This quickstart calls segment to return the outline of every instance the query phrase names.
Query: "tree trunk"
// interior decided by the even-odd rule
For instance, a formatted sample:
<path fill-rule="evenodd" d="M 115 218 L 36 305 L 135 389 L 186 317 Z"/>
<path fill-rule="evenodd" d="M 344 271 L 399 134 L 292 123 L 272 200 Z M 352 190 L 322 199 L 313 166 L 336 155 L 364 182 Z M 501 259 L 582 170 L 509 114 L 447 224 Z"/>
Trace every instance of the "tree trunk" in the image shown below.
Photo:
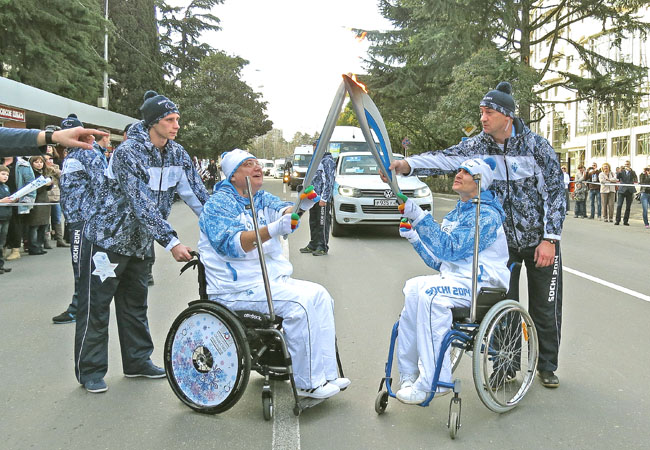
<path fill-rule="evenodd" d="M 522 0 L 520 3 L 521 11 L 520 9 L 521 25 L 520 62 L 526 66 L 530 66 L 530 19 L 531 5 L 529 0 Z M 530 103 L 526 98 L 521 99 L 519 106 L 519 117 L 528 125 L 530 121 Z"/>

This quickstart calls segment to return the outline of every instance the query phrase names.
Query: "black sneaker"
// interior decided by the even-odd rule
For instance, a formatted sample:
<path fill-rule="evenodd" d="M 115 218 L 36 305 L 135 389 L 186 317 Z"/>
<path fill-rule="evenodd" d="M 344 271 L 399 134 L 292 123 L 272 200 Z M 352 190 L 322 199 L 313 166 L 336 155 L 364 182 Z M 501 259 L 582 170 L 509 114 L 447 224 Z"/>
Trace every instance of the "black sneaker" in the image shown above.
<path fill-rule="evenodd" d="M 555 375 L 553 371 L 538 371 L 537 375 L 541 378 L 542 386 L 549 388 L 557 388 L 559 385 L 559 378 Z"/>
<path fill-rule="evenodd" d="M 312 253 L 316 250 L 308 246 L 305 247 L 299 249 L 300 253 Z"/>
<path fill-rule="evenodd" d="M 313 256 L 323 256 L 328 254 L 327 251 L 320 249 L 316 249 L 318 250 L 314 250 L 312 253 Z"/>
<path fill-rule="evenodd" d="M 507 384 L 515 381 L 516 377 L 516 372 L 512 369 L 506 369 L 508 370 L 501 369 L 496 370 L 490 375 L 489 384 L 491 390 L 497 390 Z"/>
<path fill-rule="evenodd" d="M 166 375 L 165 370 L 162 368 L 157 366 L 150 361 L 147 361 L 146 365 L 140 370 L 133 373 L 125 373 L 124 375 L 129 378 L 138 377 L 143 377 L 155 379 L 158 378 L 164 378 Z"/>
<path fill-rule="evenodd" d="M 69 312 L 66 311 L 52 318 L 53 323 L 56 324 L 62 324 L 73 323 L 77 320 L 76 319 L 75 315 L 69 313 Z"/>
<path fill-rule="evenodd" d="M 84 387 L 88 392 L 93 393 L 101 393 L 105 392 L 109 389 L 108 388 L 104 380 L 102 379 L 98 379 L 100 380 L 90 380 L 84 383 Z"/>

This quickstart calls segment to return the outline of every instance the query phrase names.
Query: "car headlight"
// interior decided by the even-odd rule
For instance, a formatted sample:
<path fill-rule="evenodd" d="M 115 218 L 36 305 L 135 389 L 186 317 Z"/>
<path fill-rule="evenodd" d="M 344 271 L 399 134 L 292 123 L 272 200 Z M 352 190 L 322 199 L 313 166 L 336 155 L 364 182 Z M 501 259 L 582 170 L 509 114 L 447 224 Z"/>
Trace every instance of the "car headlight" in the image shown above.
<path fill-rule="evenodd" d="M 419 198 L 428 197 L 431 193 L 431 192 L 428 186 L 418 188 L 414 190 L 414 197 Z"/>
<path fill-rule="evenodd" d="M 342 186 L 342 185 L 338 187 L 338 191 L 341 196 L 348 197 L 361 197 L 361 191 L 358 189 L 352 187 L 344 186 Z"/>
<path fill-rule="evenodd" d="M 298 172 L 294 171 L 292 175 L 293 177 L 297 177 L 299 176 Z"/>

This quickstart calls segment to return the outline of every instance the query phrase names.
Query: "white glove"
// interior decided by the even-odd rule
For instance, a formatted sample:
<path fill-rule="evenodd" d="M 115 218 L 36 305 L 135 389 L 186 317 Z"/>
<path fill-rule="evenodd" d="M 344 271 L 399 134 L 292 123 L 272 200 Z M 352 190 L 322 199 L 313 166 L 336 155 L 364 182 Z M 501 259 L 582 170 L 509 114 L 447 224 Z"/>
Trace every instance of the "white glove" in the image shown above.
<path fill-rule="evenodd" d="M 410 219 L 412 223 L 416 223 L 424 217 L 425 213 L 413 200 L 409 199 L 403 204 L 404 208 L 402 212 L 402 216 Z"/>
<path fill-rule="evenodd" d="M 281 218 L 273 222 L 268 224 L 267 227 L 269 234 L 272 238 L 283 235 L 287 235 L 292 232 L 291 223 L 291 214 L 284 214 Z"/>
<path fill-rule="evenodd" d="M 299 207 L 302 211 L 307 211 L 312 208 L 315 204 L 319 202 L 321 198 L 315 191 L 312 184 L 300 195 L 301 201 Z"/>
<path fill-rule="evenodd" d="M 412 244 L 418 241 L 419 237 L 417 233 L 413 228 L 409 229 L 399 228 L 399 233 L 401 237 L 405 238 Z"/>

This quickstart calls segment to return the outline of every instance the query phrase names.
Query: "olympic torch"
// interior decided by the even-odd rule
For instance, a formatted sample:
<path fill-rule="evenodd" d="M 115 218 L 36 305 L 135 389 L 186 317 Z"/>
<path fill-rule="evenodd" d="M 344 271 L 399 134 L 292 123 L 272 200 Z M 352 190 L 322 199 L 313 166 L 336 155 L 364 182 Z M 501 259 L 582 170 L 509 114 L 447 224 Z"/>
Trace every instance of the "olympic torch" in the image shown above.
<path fill-rule="evenodd" d="M 388 181 L 391 189 L 397 198 L 398 203 L 404 203 L 403 199 L 397 194 L 401 193 L 397 181 L 395 171 L 388 169 L 393 160 L 392 151 L 387 131 L 383 120 L 375 104 L 365 91 L 365 88 L 354 79 L 347 75 L 343 75 L 343 79 L 354 111 L 359 123 L 363 134 L 369 146 L 371 152 L 377 161 L 380 170 Z M 377 147 L 372 136 L 371 129 L 374 131 L 379 141 L 379 147 Z"/>
<path fill-rule="evenodd" d="M 302 211 L 299 211 L 299 205 L 304 196 L 310 193 L 304 191 L 309 188 L 320 163 L 329 145 L 329 141 L 331 137 L 342 108 L 345 99 L 346 89 L 343 81 L 337 90 L 319 138 L 317 146 L 313 154 L 303 181 L 301 192 L 298 196 L 293 208 L 294 213 L 302 214 Z"/>

